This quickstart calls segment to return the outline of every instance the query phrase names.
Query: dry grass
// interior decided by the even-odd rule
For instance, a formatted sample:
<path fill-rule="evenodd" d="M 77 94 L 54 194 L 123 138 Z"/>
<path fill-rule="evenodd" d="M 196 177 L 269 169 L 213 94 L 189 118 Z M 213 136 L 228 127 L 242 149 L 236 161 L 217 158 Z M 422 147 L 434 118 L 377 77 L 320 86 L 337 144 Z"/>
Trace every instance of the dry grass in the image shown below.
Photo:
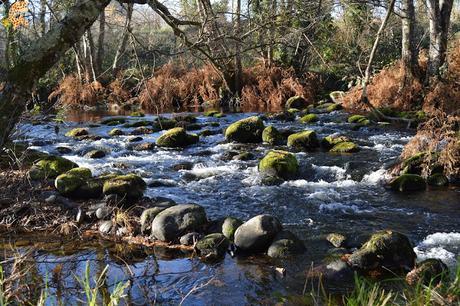
<path fill-rule="evenodd" d="M 104 95 L 104 89 L 101 83 L 97 82 L 87 83 L 83 83 L 74 75 L 69 75 L 61 82 L 57 89 L 52 92 L 47 99 L 52 100 L 57 99 L 58 104 L 66 106 L 74 107 L 85 106 L 93 106 L 97 105 L 101 101 L 103 101 Z"/>

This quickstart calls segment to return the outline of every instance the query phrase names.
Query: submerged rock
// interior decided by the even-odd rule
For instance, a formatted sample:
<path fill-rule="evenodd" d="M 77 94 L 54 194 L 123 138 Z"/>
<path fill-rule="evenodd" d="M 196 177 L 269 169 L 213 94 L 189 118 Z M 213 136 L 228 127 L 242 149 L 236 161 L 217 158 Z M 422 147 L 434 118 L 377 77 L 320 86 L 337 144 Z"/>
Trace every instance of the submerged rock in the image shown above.
<path fill-rule="evenodd" d="M 176 171 L 185 170 L 192 170 L 194 166 L 195 165 L 191 162 L 183 162 L 176 164 L 171 167 L 171 169 Z"/>
<path fill-rule="evenodd" d="M 75 168 L 70 170 L 65 173 L 58 176 L 55 181 L 55 186 L 59 193 L 66 196 L 70 195 L 76 191 L 83 185 L 85 184 L 87 180 L 91 178 L 92 176 L 91 170 L 86 168 Z"/>
<path fill-rule="evenodd" d="M 59 175 L 64 173 L 74 168 L 76 168 L 79 166 L 77 164 L 63 157 L 55 156 L 50 155 L 43 158 L 38 161 L 39 162 L 34 163 L 29 171 L 29 177 L 33 180 L 54 179 Z"/>
<path fill-rule="evenodd" d="M 302 241 L 299 240 L 291 231 L 283 230 L 277 234 L 272 243 L 268 248 L 267 255 L 273 258 L 286 258 L 290 256 L 303 253 L 305 251 L 305 247 Z"/>
<path fill-rule="evenodd" d="M 66 133 L 65 136 L 70 137 L 76 138 L 77 137 L 85 136 L 89 135 L 89 133 L 87 129 L 83 128 L 74 128 Z"/>
<path fill-rule="evenodd" d="M 207 220 L 206 214 L 204 208 L 195 204 L 186 204 L 182 205 L 177 205 L 166 209 L 159 213 L 154 219 L 152 223 L 152 237 L 162 241 L 175 241 L 185 233 L 198 230 L 206 224 Z"/>
<path fill-rule="evenodd" d="M 140 177 L 134 174 L 128 174 L 126 175 L 122 175 L 116 176 L 105 181 L 103 187 L 103 194 L 108 195 L 113 194 L 131 199 L 141 198 L 146 188 L 146 184 L 144 180 Z"/>
<path fill-rule="evenodd" d="M 405 271 L 410 271 L 415 265 L 416 254 L 414 253 L 413 248 L 408 238 L 404 234 L 389 230 L 385 230 L 374 233 L 366 243 L 361 248 L 354 252 L 348 259 L 349 264 L 353 267 L 365 273 L 370 273 L 374 271 L 379 271 L 383 273 L 391 272 L 398 273 Z"/>
<path fill-rule="evenodd" d="M 449 181 L 447 177 L 441 173 L 437 173 L 428 177 L 427 180 L 428 185 L 438 187 L 443 187 L 448 185 L 449 183 Z"/>
<path fill-rule="evenodd" d="M 305 123 L 310 123 L 317 122 L 319 119 L 317 115 L 315 114 L 307 114 L 300 118 L 300 122 Z"/>
<path fill-rule="evenodd" d="M 262 141 L 271 145 L 275 145 L 280 144 L 283 142 L 283 138 L 279 131 L 274 127 L 272 126 L 268 126 L 263 130 L 262 137 Z"/>
<path fill-rule="evenodd" d="M 271 244 L 276 235 L 282 230 L 282 226 L 278 219 L 269 215 L 259 215 L 251 219 L 239 226 L 234 235 L 234 242 L 237 248 L 246 252 L 265 252 Z"/>
<path fill-rule="evenodd" d="M 418 191 L 425 190 L 426 188 L 426 183 L 422 176 L 411 174 L 404 174 L 394 179 L 389 183 L 391 188 L 396 191 L 405 192 Z"/>
<path fill-rule="evenodd" d="M 259 172 L 267 176 L 271 176 L 278 177 L 285 179 L 289 179 L 294 178 L 297 174 L 299 169 L 299 165 L 297 160 L 294 154 L 284 151 L 276 150 L 268 152 L 266 156 L 259 162 L 258 168 Z"/>
<path fill-rule="evenodd" d="M 228 249 L 229 245 L 229 241 L 223 234 L 219 233 L 214 233 L 204 237 L 203 239 L 199 240 L 197 244 L 196 243 L 196 248 L 201 256 L 207 259 L 217 259 L 223 257 Z"/>
<path fill-rule="evenodd" d="M 225 132 L 225 136 L 228 141 L 233 141 L 243 143 L 257 143 L 262 141 L 262 135 L 264 128 L 263 120 L 258 117 L 254 116 L 244 119 L 240 120 L 232 124 L 227 128 Z"/>
<path fill-rule="evenodd" d="M 302 97 L 300 96 L 293 96 L 287 100 L 285 105 L 285 109 L 289 109 L 293 108 L 298 109 L 303 109 L 307 107 L 308 105 L 308 101 Z"/>
<path fill-rule="evenodd" d="M 410 272 L 406 276 L 406 281 L 409 285 L 413 286 L 418 284 L 437 286 L 441 282 L 447 280 L 449 277 L 449 269 L 441 260 L 437 259 L 427 259 L 417 264 L 415 268 Z"/>
<path fill-rule="evenodd" d="M 353 288 L 354 284 L 355 271 L 345 262 L 339 259 L 335 260 L 326 264 L 323 264 L 315 267 L 307 272 L 307 279 L 313 282 L 313 286 L 317 287 L 321 286 L 325 286 L 328 288 Z"/>
<path fill-rule="evenodd" d="M 157 139 L 156 144 L 161 147 L 185 147 L 197 143 L 199 139 L 198 135 L 192 134 L 187 134 L 184 128 L 174 128 L 167 131 Z"/>
<path fill-rule="evenodd" d="M 267 119 L 271 120 L 280 121 L 294 121 L 295 119 L 295 114 L 291 112 L 287 111 L 283 111 L 281 112 L 270 114 L 267 117 Z"/>
<path fill-rule="evenodd" d="M 288 139 L 287 143 L 288 147 L 289 147 L 301 150 L 309 151 L 314 149 L 318 147 L 319 143 L 315 132 L 313 131 L 305 131 L 297 133 L 296 133 L 289 136 Z"/>
<path fill-rule="evenodd" d="M 337 144 L 331 149 L 330 148 L 330 152 L 335 153 L 351 153 L 358 152 L 359 150 L 359 146 L 352 142 L 341 142 Z"/>

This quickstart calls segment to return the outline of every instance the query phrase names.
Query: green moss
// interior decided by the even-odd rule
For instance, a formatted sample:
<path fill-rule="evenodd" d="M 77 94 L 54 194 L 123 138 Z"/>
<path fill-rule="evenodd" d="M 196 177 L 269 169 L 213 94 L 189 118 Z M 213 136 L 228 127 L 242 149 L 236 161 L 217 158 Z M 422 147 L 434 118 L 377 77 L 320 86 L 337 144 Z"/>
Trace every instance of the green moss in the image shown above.
<path fill-rule="evenodd" d="M 315 114 L 308 114 L 304 116 L 300 119 L 300 122 L 304 123 L 308 123 L 317 122 L 319 119 L 317 115 Z"/>
<path fill-rule="evenodd" d="M 367 125 L 371 122 L 364 116 L 360 115 L 353 115 L 349 117 L 348 120 L 349 123 L 356 123 L 362 125 Z"/>
<path fill-rule="evenodd" d="M 285 151 L 275 150 L 272 151 L 268 152 L 266 156 L 260 161 L 258 166 L 259 172 L 264 173 L 265 175 L 283 178 L 284 179 L 289 179 L 294 177 L 298 174 L 299 166 L 296 156 L 291 153 Z"/>
<path fill-rule="evenodd" d="M 265 127 L 261 118 L 255 116 L 240 120 L 232 124 L 227 128 L 225 132 L 225 136 L 228 141 L 234 141 L 244 143 L 256 143 L 262 141 L 262 134 Z"/>
<path fill-rule="evenodd" d="M 300 112 L 300 110 L 296 108 L 289 108 L 287 111 L 288 113 L 295 114 Z"/>
<path fill-rule="evenodd" d="M 222 232 L 225 237 L 231 241 L 233 241 L 234 237 L 234 235 L 238 227 L 244 223 L 240 220 L 236 218 L 231 217 L 227 217 L 224 221 L 222 225 Z"/>
<path fill-rule="evenodd" d="M 223 234 L 217 233 L 212 233 L 214 234 L 207 235 L 196 244 L 196 248 L 199 252 L 201 256 L 205 257 L 208 259 L 213 259 L 218 258 L 224 256 L 229 246 L 229 242 L 227 238 Z"/>
<path fill-rule="evenodd" d="M 55 186 L 59 193 L 65 195 L 69 195 L 76 191 L 80 187 L 85 184 L 86 181 L 92 177 L 91 169 L 86 168 L 74 168 L 65 173 L 58 176 L 55 181 Z"/>
<path fill-rule="evenodd" d="M 295 133 L 289 136 L 288 139 L 287 143 L 288 147 L 290 147 L 302 150 L 311 150 L 318 147 L 319 145 L 317 137 L 315 132 L 310 130 L 311 131 L 304 131 L 299 133 Z"/>
<path fill-rule="evenodd" d="M 221 112 L 221 113 L 216 114 L 212 117 L 218 118 L 221 118 L 225 117 L 225 114 Z"/>
<path fill-rule="evenodd" d="M 32 180 L 39 180 L 52 178 L 53 179 L 59 175 L 64 173 L 74 168 L 78 168 L 78 165 L 67 159 L 61 157 L 55 156 L 47 156 L 34 164 L 29 171 L 29 175 Z"/>
<path fill-rule="evenodd" d="M 123 125 L 123 127 L 128 128 L 133 128 L 140 127 L 151 126 L 153 123 L 154 122 L 143 120 L 139 121 L 136 121 L 131 123 L 127 123 Z"/>
<path fill-rule="evenodd" d="M 204 114 L 203 115 L 207 117 L 213 117 L 219 114 L 220 112 L 216 110 L 211 110 L 204 112 Z"/>
<path fill-rule="evenodd" d="M 138 198 L 142 197 L 144 192 L 146 188 L 146 184 L 144 180 L 140 177 L 134 174 L 127 174 L 114 177 L 105 181 L 103 185 L 103 193 L 106 195 L 110 194 L 114 194 L 118 195 L 122 197 L 133 198 Z"/>
<path fill-rule="evenodd" d="M 123 124 L 127 122 L 126 118 L 121 118 L 117 117 L 119 118 L 109 118 L 102 121 L 100 123 L 104 125 L 113 126 Z"/>
<path fill-rule="evenodd" d="M 116 174 L 108 174 L 86 180 L 84 184 L 80 186 L 73 192 L 72 196 L 80 198 L 88 199 L 93 198 L 98 198 L 102 196 L 103 190 L 103 186 L 106 181 L 119 176 Z"/>
<path fill-rule="evenodd" d="M 293 108 L 302 109 L 306 107 L 307 107 L 308 102 L 302 97 L 300 96 L 294 96 L 290 98 L 289 98 L 286 103 L 285 105 L 285 109 L 289 109 Z"/>
<path fill-rule="evenodd" d="M 327 150 L 329 150 L 336 145 L 343 142 L 347 142 L 351 140 L 349 138 L 345 136 L 340 136 L 330 135 L 322 139 L 321 144 L 321 146 Z"/>
<path fill-rule="evenodd" d="M 192 134 L 187 134 L 184 128 L 178 127 L 167 131 L 157 139 L 156 144 L 161 147 L 185 147 L 189 145 L 197 143 L 199 139 L 199 136 Z"/>
<path fill-rule="evenodd" d="M 119 136 L 124 135 L 124 132 L 122 130 L 115 128 L 116 129 L 112 129 L 108 134 L 111 136 Z"/>
<path fill-rule="evenodd" d="M 87 129 L 83 128 L 74 128 L 66 133 L 65 136 L 70 137 L 76 137 L 85 136 L 89 134 Z"/>
<path fill-rule="evenodd" d="M 145 114 L 143 112 L 139 111 L 134 111 L 136 112 L 133 112 L 129 115 L 132 117 L 145 117 Z"/>
<path fill-rule="evenodd" d="M 282 136 L 278 130 L 274 127 L 272 126 L 268 126 L 263 130 L 262 137 L 262 141 L 271 145 L 280 144 L 282 141 Z"/>
<path fill-rule="evenodd" d="M 390 182 L 390 186 L 393 190 L 402 192 L 406 192 L 424 190 L 426 189 L 426 182 L 421 176 L 412 174 L 403 174 Z"/>
<path fill-rule="evenodd" d="M 355 143 L 351 142 L 341 142 L 337 144 L 330 150 L 330 152 L 337 153 L 351 153 L 359 151 L 359 148 Z"/>
<path fill-rule="evenodd" d="M 329 112 L 338 111 L 336 110 L 341 110 L 342 108 L 343 107 L 339 104 L 333 104 L 329 106 L 328 106 L 326 110 Z"/>

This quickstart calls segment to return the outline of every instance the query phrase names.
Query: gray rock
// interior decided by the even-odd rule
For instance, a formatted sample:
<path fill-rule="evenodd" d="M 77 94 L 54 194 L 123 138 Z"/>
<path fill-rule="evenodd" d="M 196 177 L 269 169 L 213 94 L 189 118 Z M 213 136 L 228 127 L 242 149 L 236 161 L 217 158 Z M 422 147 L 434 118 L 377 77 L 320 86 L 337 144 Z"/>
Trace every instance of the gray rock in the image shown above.
<path fill-rule="evenodd" d="M 207 220 L 206 214 L 204 208 L 195 204 L 187 204 L 183 205 L 178 205 L 165 209 L 156 216 L 152 223 L 152 237 L 159 240 L 166 241 L 173 241 L 178 239 L 183 233 L 194 231 L 202 227 L 206 224 Z"/>
<path fill-rule="evenodd" d="M 106 218 L 110 216 L 112 212 L 112 208 L 108 207 L 104 205 L 96 210 L 95 214 L 97 218 L 97 219 L 101 220 Z"/>
<path fill-rule="evenodd" d="M 110 220 L 106 221 L 104 221 L 100 224 L 99 229 L 99 231 L 103 234 L 110 234 L 112 231 L 113 226 L 113 222 Z"/>
<path fill-rule="evenodd" d="M 180 239 L 180 244 L 188 246 L 191 246 L 198 242 L 203 236 L 202 234 L 194 232 L 183 235 Z"/>
<path fill-rule="evenodd" d="M 231 241 L 235 240 L 234 239 L 234 235 L 238 227 L 242 225 L 243 223 L 242 221 L 236 218 L 230 217 L 226 217 L 222 224 L 222 232 L 225 237 Z"/>
<path fill-rule="evenodd" d="M 278 219 L 269 215 L 259 215 L 249 220 L 236 229 L 234 240 L 235 245 L 242 251 L 253 252 L 266 251 L 277 234 L 282 230 L 282 226 Z"/>
<path fill-rule="evenodd" d="M 162 202 L 164 203 L 161 203 L 157 206 L 146 209 L 142 212 L 140 219 L 141 228 L 141 232 L 144 233 L 152 228 L 151 227 L 152 222 L 157 215 L 164 210 L 174 205 L 167 202 Z"/>
<path fill-rule="evenodd" d="M 286 258 L 290 256 L 303 253 L 305 251 L 305 247 L 302 241 L 299 240 L 294 234 L 289 231 L 283 230 L 276 236 L 273 242 L 268 249 L 267 255 L 273 258 Z"/>
<path fill-rule="evenodd" d="M 102 158 L 106 156 L 106 152 L 102 150 L 93 150 L 85 154 L 85 157 L 95 159 Z"/>

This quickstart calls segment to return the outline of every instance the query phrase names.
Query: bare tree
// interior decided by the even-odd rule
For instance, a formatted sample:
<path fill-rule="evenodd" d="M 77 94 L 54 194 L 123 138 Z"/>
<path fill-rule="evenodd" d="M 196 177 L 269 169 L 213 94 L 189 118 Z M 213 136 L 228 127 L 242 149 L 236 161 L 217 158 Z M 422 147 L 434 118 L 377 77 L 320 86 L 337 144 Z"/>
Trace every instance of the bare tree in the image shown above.
<path fill-rule="evenodd" d="M 402 57 L 401 55 L 404 71 L 404 78 L 402 86 L 403 87 L 409 84 L 418 73 L 418 66 L 417 62 L 418 56 L 417 48 L 415 40 L 415 27 L 416 21 L 415 17 L 414 0 L 402 0 Z"/>

